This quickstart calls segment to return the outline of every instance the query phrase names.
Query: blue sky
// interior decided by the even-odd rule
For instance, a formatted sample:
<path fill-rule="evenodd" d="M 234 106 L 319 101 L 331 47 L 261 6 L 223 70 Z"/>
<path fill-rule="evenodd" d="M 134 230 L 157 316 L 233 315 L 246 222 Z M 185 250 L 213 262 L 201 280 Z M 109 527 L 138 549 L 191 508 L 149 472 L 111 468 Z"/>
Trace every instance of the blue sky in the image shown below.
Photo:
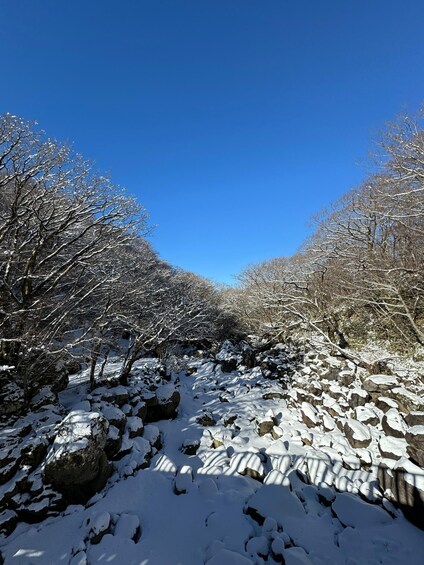
<path fill-rule="evenodd" d="M 172 0 L 130 1 L 0 0 L 2 64 L 1 68 L 0 110 L 37 120 L 50 136 L 73 143 L 75 148 L 145 204 L 155 228 L 151 241 L 162 257 L 179 266 L 226 283 L 247 264 L 277 256 L 292 254 L 306 237 L 308 218 L 360 181 L 367 171 L 367 154 L 378 131 L 402 109 L 415 110 L 424 99 L 424 1 L 358 0 L 350 2 L 339 0 Z"/>

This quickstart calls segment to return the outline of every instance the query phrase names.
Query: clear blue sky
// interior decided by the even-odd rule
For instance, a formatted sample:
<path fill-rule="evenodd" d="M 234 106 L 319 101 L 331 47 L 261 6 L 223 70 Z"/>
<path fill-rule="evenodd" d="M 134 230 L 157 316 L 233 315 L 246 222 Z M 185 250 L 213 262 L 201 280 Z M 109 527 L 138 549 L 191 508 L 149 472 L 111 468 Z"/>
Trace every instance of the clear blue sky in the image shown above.
<path fill-rule="evenodd" d="M 54 138 L 73 142 L 76 150 L 96 161 L 99 171 L 108 172 L 116 183 L 124 186 L 145 205 L 156 228 L 151 241 L 162 257 L 186 269 L 226 282 L 250 262 L 293 253 L 306 237 L 308 218 L 358 182 L 365 173 L 366 156 L 374 133 L 404 108 L 414 111 L 424 98 L 424 2 L 420 0 L 288 0 L 96 0 L 0 0 L 1 46 L 0 110 L 36 120 Z"/>

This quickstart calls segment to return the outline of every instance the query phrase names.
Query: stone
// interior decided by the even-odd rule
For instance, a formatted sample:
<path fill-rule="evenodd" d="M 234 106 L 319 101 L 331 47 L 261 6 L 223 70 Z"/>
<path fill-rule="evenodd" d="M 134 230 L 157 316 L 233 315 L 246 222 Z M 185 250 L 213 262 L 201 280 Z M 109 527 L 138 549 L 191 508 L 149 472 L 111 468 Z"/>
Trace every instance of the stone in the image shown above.
<path fill-rule="evenodd" d="M 415 426 L 424 426 L 424 411 L 412 411 L 406 415 L 405 420 L 408 426 L 412 427 Z"/>
<path fill-rule="evenodd" d="M 401 508 L 406 518 L 418 527 L 424 530 L 424 470 L 407 459 L 403 458 L 396 463 L 392 468 L 382 463 L 378 469 L 378 476 L 381 488 L 395 505 Z"/>
<path fill-rule="evenodd" d="M 318 415 L 314 407 L 310 404 L 306 402 L 302 402 L 301 407 L 301 416 L 303 421 L 309 428 L 317 426 L 319 424 L 319 420 Z"/>
<path fill-rule="evenodd" d="M 94 404 L 93 409 L 98 411 L 108 420 L 109 424 L 115 427 L 119 430 L 121 434 L 124 432 L 127 420 L 126 416 L 122 410 L 115 406 L 109 403 L 101 403 L 99 404 Z"/>
<path fill-rule="evenodd" d="M 406 434 L 406 440 L 408 444 L 407 451 L 412 460 L 422 467 L 424 467 L 424 426 L 420 425 L 421 426 L 414 426 L 409 429 Z"/>
<path fill-rule="evenodd" d="M 88 527 L 88 538 L 92 544 L 98 544 L 101 540 L 105 534 L 109 532 L 111 524 L 111 517 L 109 513 L 105 511 L 94 514 L 95 515 L 87 519 L 86 524 L 87 529 Z"/>
<path fill-rule="evenodd" d="M 262 437 L 263 436 L 269 433 L 271 433 L 274 427 L 278 422 L 277 422 L 276 418 L 270 417 L 267 419 L 265 419 L 261 421 L 257 421 L 257 431 L 258 435 Z"/>
<path fill-rule="evenodd" d="M 216 422 L 215 421 L 211 413 L 206 412 L 199 416 L 196 421 L 202 426 L 206 427 L 210 426 L 214 426 Z"/>
<path fill-rule="evenodd" d="M 108 463 L 104 450 L 106 443 L 108 427 L 108 421 L 99 413 L 76 410 L 69 413 L 59 426 L 54 442 L 47 455 L 44 472 L 46 480 L 52 483 L 69 501 L 77 503 L 85 501 L 104 486 L 111 471 L 111 467 Z"/>
<path fill-rule="evenodd" d="M 355 408 L 359 406 L 363 406 L 367 403 L 370 398 L 368 392 L 362 389 L 356 388 L 358 389 L 354 389 L 349 393 L 348 397 L 348 401 L 351 408 Z"/>
<path fill-rule="evenodd" d="M 384 415 L 382 419 L 382 427 L 386 435 L 397 438 L 401 438 L 405 437 L 406 429 L 406 425 L 402 417 L 396 408 L 390 408 Z"/>
<path fill-rule="evenodd" d="M 395 388 L 399 386 L 399 382 L 396 377 L 385 375 L 377 374 L 369 377 L 364 381 L 362 385 L 365 390 L 370 393 L 383 393 L 387 391 L 391 391 Z"/>
<path fill-rule="evenodd" d="M 367 407 L 361 406 L 355 408 L 355 419 L 362 423 L 362 424 L 375 426 L 379 423 L 379 419 L 377 415 L 374 411 Z"/>
<path fill-rule="evenodd" d="M 382 436 L 379 441 L 379 450 L 382 456 L 389 459 L 398 460 L 405 457 L 406 451 L 406 444 L 405 440 L 393 437 L 386 437 Z"/>
<path fill-rule="evenodd" d="M 175 418 L 180 401 L 180 394 L 173 384 L 165 384 L 156 389 L 153 399 L 151 398 L 146 402 L 147 406 L 147 414 L 145 420 L 147 422 L 151 422 Z"/>
<path fill-rule="evenodd" d="M 135 416 L 130 416 L 127 420 L 127 429 L 129 438 L 134 438 L 142 435 L 144 427 L 143 422 L 139 417 Z"/>
<path fill-rule="evenodd" d="M 355 448 L 363 448 L 368 446 L 371 442 L 371 435 L 368 427 L 363 424 L 352 419 L 348 419 L 344 424 L 344 432 L 351 446 Z"/>
<path fill-rule="evenodd" d="M 383 397 L 378 397 L 375 402 L 377 407 L 385 413 L 392 408 L 398 409 L 398 403 L 394 400 L 388 397 L 381 396 Z"/>
<path fill-rule="evenodd" d="M 402 387 L 398 387 L 393 389 L 390 393 L 390 397 L 394 398 L 398 402 L 400 410 L 406 413 L 414 411 L 424 411 L 424 398 Z"/>
<path fill-rule="evenodd" d="M 11 534 L 15 528 L 17 524 L 19 519 L 17 514 L 14 510 L 7 509 L 0 513 L 0 532 L 4 533 L 6 536 Z"/>

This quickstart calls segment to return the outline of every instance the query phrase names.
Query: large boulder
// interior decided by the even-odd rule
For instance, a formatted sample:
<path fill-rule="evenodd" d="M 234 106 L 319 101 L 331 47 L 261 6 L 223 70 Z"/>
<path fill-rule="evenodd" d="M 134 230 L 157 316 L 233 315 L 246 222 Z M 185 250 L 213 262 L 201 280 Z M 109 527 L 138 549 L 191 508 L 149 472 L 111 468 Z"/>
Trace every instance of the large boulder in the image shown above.
<path fill-rule="evenodd" d="M 383 393 L 391 390 L 399 386 L 399 382 L 397 378 L 392 376 L 377 374 L 378 375 L 373 375 L 364 380 L 363 387 L 367 392 L 372 393 Z"/>
<path fill-rule="evenodd" d="M 424 530 L 424 470 L 413 464 L 410 460 L 403 458 L 392 467 L 383 464 L 379 466 L 378 473 L 379 481 L 382 489 L 392 502 L 401 508 L 407 518 L 418 527 Z"/>
<path fill-rule="evenodd" d="M 46 480 L 50 482 L 71 502 L 79 503 L 85 501 L 104 486 L 110 473 L 111 469 L 104 452 L 107 436 L 108 422 L 100 413 L 76 410 L 69 413 L 59 426 L 54 442 L 47 455 L 44 472 Z"/>
<path fill-rule="evenodd" d="M 418 426 L 415 426 L 409 429 L 406 435 L 406 439 L 408 443 L 408 448 L 407 450 L 409 455 L 416 463 L 422 467 L 424 467 L 424 428 L 423 424 Z"/>
<path fill-rule="evenodd" d="M 424 397 L 416 394 L 405 388 L 401 387 L 396 387 L 390 391 L 390 396 L 395 399 L 398 403 L 400 410 L 406 413 L 414 411 L 424 411 Z"/>
<path fill-rule="evenodd" d="M 368 427 L 365 425 L 353 419 L 348 419 L 344 425 L 344 432 L 351 446 L 355 448 L 364 448 L 368 446 L 371 442 L 371 435 Z"/>
<path fill-rule="evenodd" d="M 180 394 L 173 384 L 166 384 L 157 388 L 154 394 L 145 399 L 147 406 L 147 413 L 145 421 L 148 422 L 152 422 L 167 419 L 171 419 L 175 418 L 180 400 Z"/>

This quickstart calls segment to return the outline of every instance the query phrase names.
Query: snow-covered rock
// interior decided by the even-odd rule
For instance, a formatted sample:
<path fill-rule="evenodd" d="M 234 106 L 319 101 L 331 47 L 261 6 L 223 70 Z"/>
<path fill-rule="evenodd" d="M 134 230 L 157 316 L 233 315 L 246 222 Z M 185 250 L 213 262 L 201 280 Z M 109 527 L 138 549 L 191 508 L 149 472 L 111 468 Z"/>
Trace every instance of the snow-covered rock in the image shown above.
<path fill-rule="evenodd" d="M 408 443 L 408 453 L 415 462 L 422 467 L 424 467 L 424 425 L 420 425 L 418 426 L 414 426 L 409 429 L 406 434 L 406 440 Z"/>
<path fill-rule="evenodd" d="M 394 388 L 399 386 L 399 382 L 397 378 L 393 376 L 383 375 L 373 375 L 364 380 L 362 385 L 365 390 L 370 393 L 383 393 L 387 391 L 393 390 Z"/>
<path fill-rule="evenodd" d="M 54 442 L 47 455 L 45 466 L 45 478 L 67 496 L 68 500 L 77 501 L 87 499 L 95 492 L 104 486 L 110 473 L 110 467 L 105 456 L 104 449 L 106 443 L 108 424 L 106 419 L 99 413 L 94 412 L 72 411 L 66 417 L 59 426 Z"/>
<path fill-rule="evenodd" d="M 387 436 L 398 438 L 402 438 L 406 436 L 405 435 L 407 427 L 402 417 L 396 408 L 390 408 L 384 415 L 381 422 L 383 430 Z"/>
<path fill-rule="evenodd" d="M 344 432 L 348 440 L 352 447 L 359 448 L 367 447 L 370 443 L 372 438 L 369 430 L 367 426 L 357 421 L 352 419 L 348 419 L 344 424 Z"/>

